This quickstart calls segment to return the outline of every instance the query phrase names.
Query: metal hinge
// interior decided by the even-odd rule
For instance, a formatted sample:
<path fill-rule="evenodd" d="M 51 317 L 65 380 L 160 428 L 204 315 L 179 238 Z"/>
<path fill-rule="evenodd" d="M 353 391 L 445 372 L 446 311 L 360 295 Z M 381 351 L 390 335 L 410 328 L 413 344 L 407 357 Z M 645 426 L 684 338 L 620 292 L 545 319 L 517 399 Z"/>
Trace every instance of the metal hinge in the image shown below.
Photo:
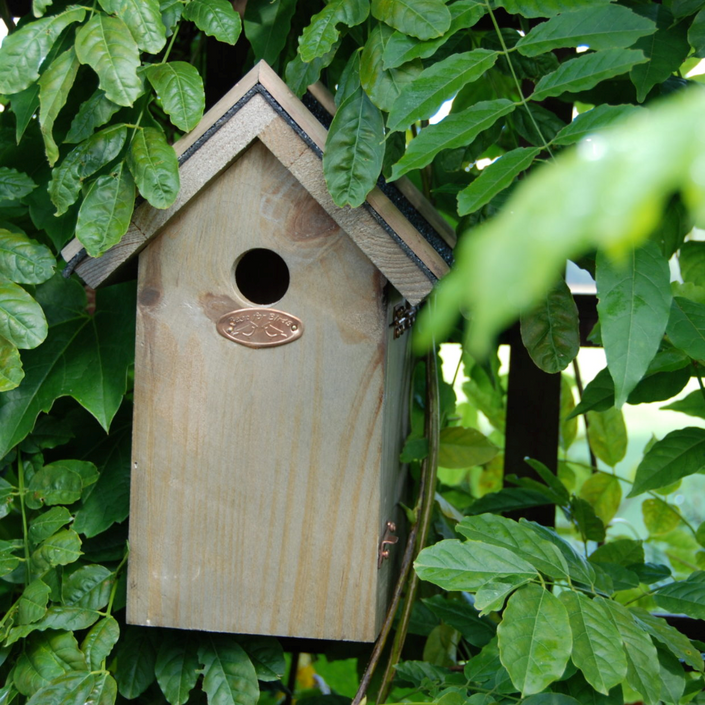
<path fill-rule="evenodd" d="M 405 302 L 404 304 L 399 304 L 394 308 L 392 325 L 394 329 L 394 339 L 401 337 L 401 335 L 412 327 L 416 319 L 418 307 Z"/>
<path fill-rule="evenodd" d="M 399 539 L 395 534 L 396 530 L 396 523 L 387 520 L 384 534 L 381 540 L 378 552 L 378 569 L 380 569 L 385 559 L 389 558 L 390 550 L 388 547 L 397 543 Z"/>

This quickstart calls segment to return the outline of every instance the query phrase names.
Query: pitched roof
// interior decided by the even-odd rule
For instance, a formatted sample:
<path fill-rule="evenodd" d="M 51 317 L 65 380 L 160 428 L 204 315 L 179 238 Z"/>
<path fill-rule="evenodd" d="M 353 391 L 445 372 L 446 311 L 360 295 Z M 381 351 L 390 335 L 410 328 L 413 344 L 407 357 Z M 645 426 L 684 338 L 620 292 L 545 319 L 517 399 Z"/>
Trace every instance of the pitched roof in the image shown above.
<path fill-rule="evenodd" d="M 128 231 L 120 242 L 99 258 L 88 257 L 76 239 L 61 251 L 70 271 L 76 271 L 86 283 L 95 288 L 108 280 L 115 271 L 145 247 L 194 196 L 234 162 L 254 140 L 259 139 L 296 178 L 402 294 L 412 303 L 420 302 L 449 268 L 455 236 L 452 229 L 407 179 L 401 179 L 393 185 L 381 182 L 368 196 L 364 205 L 356 209 L 336 207 L 328 193 L 322 171 L 321 158 L 327 134 L 326 128 L 265 62 L 260 62 L 205 114 L 198 126 L 174 145 L 180 162 L 181 189 L 175 203 L 166 210 L 157 210 L 145 201 L 136 208 Z M 320 88 L 312 91 L 318 100 L 328 103 L 328 97 Z"/>

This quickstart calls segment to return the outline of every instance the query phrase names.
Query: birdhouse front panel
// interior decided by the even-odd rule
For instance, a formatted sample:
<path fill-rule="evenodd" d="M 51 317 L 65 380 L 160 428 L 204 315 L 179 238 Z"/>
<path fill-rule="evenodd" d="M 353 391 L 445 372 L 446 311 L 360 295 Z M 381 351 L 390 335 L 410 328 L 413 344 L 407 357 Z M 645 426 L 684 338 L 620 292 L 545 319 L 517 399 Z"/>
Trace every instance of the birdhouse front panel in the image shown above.
<path fill-rule="evenodd" d="M 387 602 L 390 565 L 379 566 L 378 547 L 397 500 L 399 429 L 384 426 L 403 424 L 398 398 L 392 412 L 385 412 L 385 378 L 391 361 L 398 384 L 404 380 L 405 341 L 391 347 L 384 277 L 352 240 L 262 143 L 257 141 L 184 207 L 140 255 L 139 272 L 128 614 L 129 622 L 192 629 L 363 641 L 375 640 Z"/>

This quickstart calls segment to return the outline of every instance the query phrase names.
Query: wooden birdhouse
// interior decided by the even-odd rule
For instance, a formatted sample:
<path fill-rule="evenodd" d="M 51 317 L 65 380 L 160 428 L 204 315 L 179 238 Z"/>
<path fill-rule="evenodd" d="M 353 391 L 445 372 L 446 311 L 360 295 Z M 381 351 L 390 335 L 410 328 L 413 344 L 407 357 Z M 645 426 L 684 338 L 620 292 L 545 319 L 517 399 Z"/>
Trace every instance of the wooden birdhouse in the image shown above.
<path fill-rule="evenodd" d="M 199 126 L 177 143 L 182 187 L 176 203 L 165 211 L 141 204 L 124 239 L 100 259 L 83 258 L 75 269 L 91 287 L 106 282 L 121 265 L 139 252 L 138 296 L 127 618 L 131 623 L 213 631 L 360 641 L 376 639 L 388 604 L 395 564 L 390 525 L 400 521 L 398 502 L 403 482 L 399 456 L 405 433 L 409 374 L 408 335 L 401 335 L 408 305 L 418 304 L 447 271 L 452 232 L 409 183 L 374 190 L 360 209 L 337 208 L 327 192 L 320 163 L 327 129 L 266 65 L 261 62 L 206 114 Z M 63 254 L 70 260 L 81 247 L 72 242 Z"/>

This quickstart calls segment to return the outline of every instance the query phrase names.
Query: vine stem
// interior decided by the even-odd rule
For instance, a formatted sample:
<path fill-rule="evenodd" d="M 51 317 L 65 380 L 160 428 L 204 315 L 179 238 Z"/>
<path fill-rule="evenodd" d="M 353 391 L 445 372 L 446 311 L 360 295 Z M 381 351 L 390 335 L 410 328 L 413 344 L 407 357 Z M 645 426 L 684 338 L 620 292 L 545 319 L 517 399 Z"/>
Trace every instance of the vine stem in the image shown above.
<path fill-rule="evenodd" d="M 577 357 L 573 359 L 572 364 L 575 376 L 576 385 L 578 390 L 580 401 L 583 399 L 584 388 L 582 383 L 582 379 L 578 362 Z M 598 470 L 597 460 L 590 445 L 588 438 L 589 422 L 588 424 L 587 414 L 582 414 L 586 432 L 586 442 L 588 447 L 589 455 L 593 472 Z"/>
<path fill-rule="evenodd" d="M 5 25 L 6 25 L 8 34 L 12 33 L 16 28 L 16 26 L 11 13 L 10 12 L 6 0 L 0 0 L 0 16 Z"/>
<path fill-rule="evenodd" d="M 510 56 L 510 52 L 505 42 L 500 29 L 489 2 L 485 2 L 485 4 L 502 48 L 502 52 L 506 59 L 516 87 L 519 94 L 520 100 L 540 138 L 543 143 L 543 147 L 547 150 L 552 159 L 554 157 L 548 142 L 543 134 L 530 109 L 527 100 L 524 95 Z"/>
<path fill-rule="evenodd" d="M 25 585 L 29 584 L 31 576 L 29 542 L 25 502 L 25 488 L 24 467 L 21 452 L 18 447 L 17 454 L 19 494 L 23 531 L 23 538 L 25 561 Z"/>
<path fill-rule="evenodd" d="M 426 434 L 429 446 L 428 456 L 423 462 L 419 500 L 421 504 L 420 511 L 415 528 L 417 532 L 413 554 L 417 556 L 426 544 L 433 513 L 438 462 L 440 423 L 440 412 L 438 370 L 435 342 L 426 357 Z M 394 667 L 398 663 L 405 642 L 418 585 L 418 575 L 412 571 L 408 585 L 406 598 L 403 606 L 392 647 L 390 656 L 377 697 L 377 703 L 384 702 L 389 692 L 395 671 Z"/>
<path fill-rule="evenodd" d="M 120 563 L 117 567 L 114 572 L 115 579 L 112 586 L 109 601 L 106 610 L 105 614 L 107 617 L 111 616 L 112 607 L 116 594 L 117 587 L 118 581 L 118 577 L 128 558 L 129 554 L 129 543 L 126 548 L 126 551 L 124 556 Z"/>

